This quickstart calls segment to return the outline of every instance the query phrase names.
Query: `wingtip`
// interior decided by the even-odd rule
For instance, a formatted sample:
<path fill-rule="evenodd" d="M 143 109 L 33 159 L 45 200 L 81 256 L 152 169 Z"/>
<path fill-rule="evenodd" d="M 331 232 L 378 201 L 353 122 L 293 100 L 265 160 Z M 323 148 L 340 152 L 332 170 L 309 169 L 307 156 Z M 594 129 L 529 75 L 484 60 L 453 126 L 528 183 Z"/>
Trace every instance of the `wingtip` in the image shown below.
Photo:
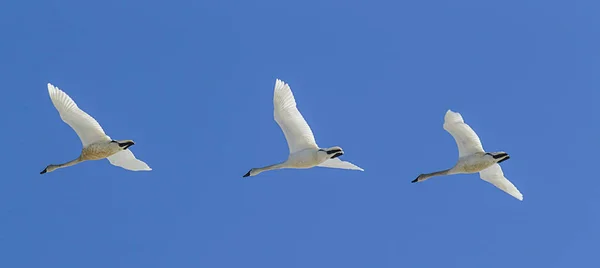
<path fill-rule="evenodd" d="M 249 171 L 244 175 L 243 176 L 243 177 L 247 177 L 250 176 L 250 171 Z"/>
<path fill-rule="evenodd" d="M 151 169 L 150 167 L 146 165 L 145 167 L 131 167 L 129 168 L 121 166 L 123 168 L 128 169 L 126 170 L 139 171 L 152 171 L 152 167 Z"/>
<path fill-rule="evenodd" d="M 418 182 L 418 178 L 417 178 L 413 180 L 412 179 L 411 183 L 414 183 Z"/>
<path fill-rule="evenodd" d="M 450 109 L 448 109 L 446 113 L 447 114 L 455 114 L 458 113 Z"/>
<path fill-rule="evenodd" d="M 139 161 L 143 162 L 144 166 L 145 167 L 141 170 L 147 171 L 151 171 L 152 169 L 149 165 L 142 161 L 141 160 Z"/>
<path fill-rule="evenodd" d="M 446 113 L 444 117 L 444 124 L 451 123 L 459 122 L 463 122 L 464 124 L 464 120 L 461 114 L 458 112 L 453 111 L 449 109 Z"/>
<path fill-rule="evenodd" d="M 275 87 L 278 88 L 283 87 L 287 84 L 284 81 L 278 78 L 277 77 Z"/>
<path fill-rule="evenodd" d="M 281 85 L 279 86 L 284 87 L 289 84 L 287 83 L 281 79 L 277 78 L 275 81 L 275 85 Z"/>
<path fill-rule="evenodd" d="M 50 83 L 47 84 L 48 91 L 50 95 L 54 95 L 58 94 L 63 91 L 61 90 L 57 87 L 54 85 Z"/>
<path fill-rule="evenodd" d="M 44 174 L 47 173 L 47 168 L 45 169 L 44 170 L 40 172 L 40 174 Z"/>

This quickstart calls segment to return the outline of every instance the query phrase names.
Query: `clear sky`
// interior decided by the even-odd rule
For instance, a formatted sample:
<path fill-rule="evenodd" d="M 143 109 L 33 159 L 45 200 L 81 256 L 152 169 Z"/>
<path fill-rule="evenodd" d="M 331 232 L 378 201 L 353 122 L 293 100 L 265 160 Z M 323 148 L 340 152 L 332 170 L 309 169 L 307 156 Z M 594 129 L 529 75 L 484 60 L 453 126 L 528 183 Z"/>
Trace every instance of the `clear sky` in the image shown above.
<path fill-rule="evenodd" d="M 598 267 L 600 180 L 598 173 L 600 75 L 600 1 L 537 0 L 481 1 L 476 0 L 376 1 L 341 1 L 319 0 L 291 1 L 78 1 L 0 1 L 0 81 L 4 88 L 1 99 L 2 177 L 0 181 L 0 267 L 123 268 L 144 267 L 346 267 Z M 300 109 L 322 147 L 342 146 L 345 159 L 365 168 L 364 172 L 321 168 L 271 171 L 249 178 L 241 178 L 251 168 L 284 161 L 289 153 L 283 134 L 273 118 L 273 88 L 277 77 L 290 84 Z M 78 156 L 82 145 L 73 130 L 61 120 L 49 98 L 46 86 L 48 81 L 68 93 L 82 109 L 94 116 L 113 139 L 134 139 L 132 151 L 154 169 L 150 172 L 132 172 L 110 165 L 107 160 L 91 161 L 40 176 L 46 165 L 70 160 Z M 509 152 L 511 159 L 501 164 L 505 174 L 525 196 L 522 203 L 472 174 L 433 178 L 423 183 L 410 184 L 419 174 L 452 167 L 459 155 L 453 138 L 441 127 L 446 110 L 458 111 L 479 135 L 486 150 Z"/>

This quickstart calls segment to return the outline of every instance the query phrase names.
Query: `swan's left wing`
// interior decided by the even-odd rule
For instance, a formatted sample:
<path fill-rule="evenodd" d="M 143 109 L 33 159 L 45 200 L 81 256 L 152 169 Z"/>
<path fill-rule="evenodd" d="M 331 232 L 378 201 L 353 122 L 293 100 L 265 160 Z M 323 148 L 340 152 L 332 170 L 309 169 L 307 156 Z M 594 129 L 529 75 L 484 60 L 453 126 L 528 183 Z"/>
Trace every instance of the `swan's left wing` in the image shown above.
<path fill-rule="evenodd" d="M 281 80 L 277 79 L 274 91 L 274 96 L 273 100 L 274 104 L 274 118 L 282 130 L 284 134 L 288 144 L 290 154 L 309 148 L 316 149 L 318 148 L 312 131 L 307 123 L 297 108 L 296 102 L 289 85 Z"/>
<path fill-rule="evenodd" d="M 480 171 L 480 178 L 490 183 L 514 197 L 522 201 L 523 200 L 523 196 L 519 191 L 509 180 L 505 178 L 503 172 L 499 164 L 493 164 L 493 165 L 484 170 Z"/>
<path fill-rule="evenodd" d="M 110 138 L 106 136 L 105 132 L 96 120 L 78 107 L 76 103 L 63 91 L 49 83 L 47 84 L 49 95 L 62 120 L 70 126 L 78 135 L 84 147 L 92 143 L 102 141 L 110 141 Z"/>
<path fill-rule="evenodd" d="M 459 157 L 461 157 L 472 154 L 478 152 L 484 152 L 481 142 L 479 138 L 472 128 L 464 122 L 463 118 L 459 113 L 448 110 L 444 118 L 443 128 L 452 135 L 456 142 L 458 149 L 459 153 Z"/>
<path fill-rule="evenodd" d="M 116 153 L 108 157 L 107 157 L 110 163 L 116 166 L 118 166 L 128 170 L 137 171 L 148 171 L 152 170 L 146 163 L 140 160 L 136 159 L 134 155 L 131 150 L 127 149 Z"/>
<path fill-rule="evenodd" d="M 316 166 L 322 167 L 335 168 L 341 169 L 358 170 L 363 171 L 365 170 L 349 162 L 340 160 L 339 158 L 335 158 L 333 159 L 329 159 L 322 163 Z"/>

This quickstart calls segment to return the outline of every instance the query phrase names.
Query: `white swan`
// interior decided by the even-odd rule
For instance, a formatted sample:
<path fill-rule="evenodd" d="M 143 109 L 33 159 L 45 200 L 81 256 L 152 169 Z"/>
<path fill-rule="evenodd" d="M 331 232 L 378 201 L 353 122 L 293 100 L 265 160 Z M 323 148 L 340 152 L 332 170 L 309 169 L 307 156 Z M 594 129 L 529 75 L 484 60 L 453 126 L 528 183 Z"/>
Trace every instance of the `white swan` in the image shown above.
<path fill-rule="evenodd" d="M 316 143 L 314 136 L 309 126 L 297 108 L 295 100 L 289 85 L 277 78 L 274 91 L 274 118 L 282 130 L 288 143 L 289 151 L 288 159 L 284 162 L 277 164 L 259 168 L 253 168 L 242 177 L 255 176 L 262 172 L 270 170 L 287 168 L 304 169 L 311 168 L 316 166 L 334 168 L 347 169 L 364 171 L 363 169 L 349 162 L 340 160 L 338 157 L 344 154 L 342 148 L 337 146 L 326 148 L 319 148 Z"/>
<path fill-rule="evenodd" d="M 136 159 L 134 155 L 128 148 L 135 143 L 131 140 L 113 140 L 105 134 L 102 128 L 96 120 L 88 114 L 81 110 L 71 98 L 63 91 L 49 83 L 47 84 L 50 97 L 62 120 L 74 129 L 82 142 L 83 148 L 79 157 L 73 160 L 63 164 L 53 165 L 48 165 L 40 174 L 51 172 L 57 169 L 74 165 L 87 160 L 97 160 L 107 158 L 111 164 L 130 170 L 138 171 L 143 170 L 152 170 L 147 164 L 140 160 Z"/>
<path fill-rule="evenodd" d="M 480 139 L 470 126 L 465 123 L 462 117 L 459 113 L 448 110 L 445 116 L 444 129 L 450 133 L 454 138 L 458 147 L 459 153 L 459 158 L 455 166 L 451 169 L 420 175 L 412 182 L 420 182 L 434 176 L 471 173 L 475 173 L 479 172 L 482 179 L 490 183 L 514 197 L 523 201 L 523 196 L 519 191 L 509 180 L 505 178 L 499 163 L 509 159 L 509 155 L 504 152 L 485 152 L 482 146 Z"/>

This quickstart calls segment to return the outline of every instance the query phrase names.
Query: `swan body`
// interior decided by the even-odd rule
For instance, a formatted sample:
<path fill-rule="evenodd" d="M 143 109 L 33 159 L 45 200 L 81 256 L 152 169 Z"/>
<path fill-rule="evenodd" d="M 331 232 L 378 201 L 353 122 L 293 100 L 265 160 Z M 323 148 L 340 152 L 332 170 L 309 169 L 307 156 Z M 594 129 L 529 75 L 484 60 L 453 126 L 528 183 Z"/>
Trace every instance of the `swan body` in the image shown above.
<path fill-rule="evenodd" d="M 523 201 L 523 196 L 519 191 L 509 180 L 505 178 L 499 163 L 509 159 L 511 157 L 505 152 L 485 152 L 479 138 L 469 125 L 465 124 L 462 117 L 459 113 L 448 110 L 445 116 L 444 129 L 450 133 L 454 138 L 457 144 L 459 151 L 459 158 L 455 166 L 449 169 L 441 171 L 419 175 L 413 182 L 422 182 L 432 177 L 437 176 L 460 174 L 480 173 L 480 178 L 490 183 L 514 197 Z"/>
<path fill-rule="evenodd" d="M 349 162 L 340 160 L 338 157 L 344 154 L 343 149 L 338 146 L 327 148 L 321 148 L 317 145 L 311 129 L 297 108 L 295 100 L 289 85 L 277 78 L 274 93 L 274 117 L 283 132 L 288 144 L 289 154 L 288 159 L 284 162 L 268 166 L 257 168 L 253 168 L 242 177 L 255 176 L 262 172 L 270 170 L 289 168 L 300 169 L 308 169 L 316 166 L 334 168 L 347 169 L 364 171 L 363 169 Z"/>
<path fill-rule="evenodd" d="M 94 143 L 89 145 L 82 150 L 81 157 L 87 160 L 96 160 L 103 159 L 116 153 L 122 150 L 122 147 L 116 142 L 110 141 L 112 142 L 104 142 Z M 134 141 L 131 141 L 132 146 Z"/>
<path fill-rule="evenodd" d="M 62 164 L 52 164 L 47 166 L 40 174 L 42 174 L 90 160 L 98 160 L 107 158 L 111 164 L 130 170 L 138 171 L 141 170 L 152 170 L 147 164 L 140 160 L 136 159 L 134 155 L 128 148 L 136 143 L 131 140 L 113 140 L 105 134 L 98 122 L 92 117 L 79 108 L 71 98 L 66 93 L 49 83 L 48 84 L 48 90 L 50 97 L 62 120 L 74 129 L 81 141 L 83 146 L 80 156 L 73 160 Z"/>

